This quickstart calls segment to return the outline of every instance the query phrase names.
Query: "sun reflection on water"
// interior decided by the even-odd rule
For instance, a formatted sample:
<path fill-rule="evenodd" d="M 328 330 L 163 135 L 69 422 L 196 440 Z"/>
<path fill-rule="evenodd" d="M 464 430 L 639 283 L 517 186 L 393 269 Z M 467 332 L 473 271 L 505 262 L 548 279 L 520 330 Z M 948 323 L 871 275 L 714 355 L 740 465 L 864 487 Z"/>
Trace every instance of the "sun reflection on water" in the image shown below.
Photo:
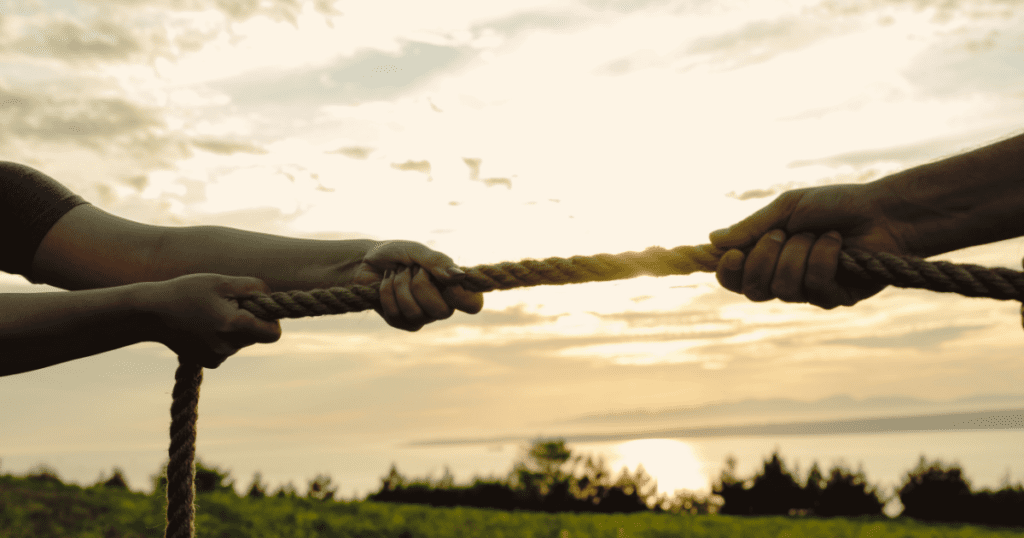
<path fill-rule="evenodd" d="M 689 443 L 673 439 L 638 439 L 614 444 L 601 451 L 608 455 L 608 464 L 616 478 L 624 465 L 634 474 L 638 465 L 642 464 L 647 473 L 657 481 L 658 492 L 670 494 L 679 489 L 694 491 L 708 491 L 709 479 L 705 472 L 704 465 Z"/>

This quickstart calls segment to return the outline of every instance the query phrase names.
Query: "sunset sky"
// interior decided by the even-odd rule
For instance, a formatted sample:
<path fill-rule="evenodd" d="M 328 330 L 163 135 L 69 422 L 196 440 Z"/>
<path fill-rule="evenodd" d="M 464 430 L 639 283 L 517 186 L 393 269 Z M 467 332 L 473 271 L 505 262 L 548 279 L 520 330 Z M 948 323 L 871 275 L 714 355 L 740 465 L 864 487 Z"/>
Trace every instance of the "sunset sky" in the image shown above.
<path fill-rule="evenodd" d="M 122 217 L 157 226 L 218 225 L 297 238 L 413 240 L 445 253 L 461 265 L 708 243 L 708 233 L 736 222 L 788 189 L 836 183 L 859 183 L 1003 139 L 1024 131 L 1024 11 L 1011 1 L 559 1 L 553 2 L 258 0 L 0 0 L 0 158 L 37 167 L 101 209 Z M 903 395 L 939 400 L 985 393 L 1020 393 L 1024 375 L 1020 304 L 894 287 L 854 307 L 827 311 L 808 305 L 751 302 L 720 287 L 712 274 L 488 293 L 479 315 L 459 314 L 412 334 L 389 327 L 374 312 L 283 321 L 280 342 L 246 348 L 204 378 L 200 402 L 198 453 L 207 461 L 230 464 L 241 489 L 257 469 L 272 485 L 321 473 L 383 475 L 389 462 L 372 459 L 385 448 L 422 439 L 561 433 L 555 423 L 581 415 L 758 398 Z M 44 460 L 83 485 L 117 464 L 127 469 L 132 487 L 143 490 L 166 454 L 175 355 L 152 342 L 0 380 L 0 471 L 21 472 Z M 1020 269 L 1024 242 L 1016 239 L 941 255 L 944 260 Z M 0 273 L 0 292 L 58 291 Z M 342 464 L 330 458 L 341 449 L 365 451 L 366 459 Z M 355 482 L 341 479 L 346 497 Z"/>

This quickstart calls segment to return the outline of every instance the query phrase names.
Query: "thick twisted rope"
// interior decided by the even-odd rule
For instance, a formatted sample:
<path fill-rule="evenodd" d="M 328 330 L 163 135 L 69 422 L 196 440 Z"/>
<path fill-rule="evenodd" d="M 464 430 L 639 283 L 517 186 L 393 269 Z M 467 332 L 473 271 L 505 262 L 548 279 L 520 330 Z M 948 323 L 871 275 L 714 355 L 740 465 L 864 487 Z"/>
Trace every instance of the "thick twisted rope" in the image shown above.
<path fill-rule="evenodd" d="M 642 252 L 528 260 L 462 268 L 467 274 L 461 285 L 467 290 L 481 292 L 544 285 L 555 285 L 627 279 L 642 276 L 684 275 L 696 272 L 714 272 L 724 251 L 707 244 L 698 246 L 681 246 L 670 250 L 659 247 L 651 247 Z M 958 293 L 967 296 L 1024 301 L 1024 273 L 1006 268 L 988 268 L 971 264 L 956 264 L 940 261 L 930 262 L 914 257 L 848 250 L 840 252 L 838 280 L 883 283 L 899 287 Z M 191 538 L 194 530 L 194 455 L 199 384 L 202 379 L 202 367 L 180 356 L 173 393 L 170 457 L 168 472 L 167 538 Z M 305 291 L 298 290 L 257 295 L 239 302 L 240 307 L 265 320 L 308 317 L 368 310 L 379 306 L 379 284 L 371 286 L 355 285 Z"/>

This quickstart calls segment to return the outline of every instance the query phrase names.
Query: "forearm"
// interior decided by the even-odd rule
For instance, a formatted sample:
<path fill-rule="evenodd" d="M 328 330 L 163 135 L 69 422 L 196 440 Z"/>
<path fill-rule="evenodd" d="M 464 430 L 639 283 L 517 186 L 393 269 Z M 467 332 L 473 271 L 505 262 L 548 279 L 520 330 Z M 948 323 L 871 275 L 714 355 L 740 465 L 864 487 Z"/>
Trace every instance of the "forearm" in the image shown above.
<path fill-rule="evenodd" d="M 315 240 L 291 238 L 218 226 L 195 226 L 179 228 L 168 228 L 156 252 L 149 281 L 167 280 L 192 273 L 211 273 L 236 276 L 249 276 L 261 279 L 274 291 L 305 290 L 343 285 L 352 279 L 352 274 L 369 249 L 377 243 L 372 240 Z"/>
<path fill-rule="evenodd" d="M 894 222 L 913 232 L 908 233 L 910 250 L 924 257 L 1024 235 L 1024 134 L 973 151 L 907 170 L 879 180 L 869 185 L 884 193 L 886 214 Z"/>
<path fill-rule="evenodd" d="M 76 359 L 90 356 L 152 339 L 153 321 L 135 298 L 143 283 L 123 286 L 67 292 L 0 294 L 0 360 L 0 377 L 35 370 Z"/>

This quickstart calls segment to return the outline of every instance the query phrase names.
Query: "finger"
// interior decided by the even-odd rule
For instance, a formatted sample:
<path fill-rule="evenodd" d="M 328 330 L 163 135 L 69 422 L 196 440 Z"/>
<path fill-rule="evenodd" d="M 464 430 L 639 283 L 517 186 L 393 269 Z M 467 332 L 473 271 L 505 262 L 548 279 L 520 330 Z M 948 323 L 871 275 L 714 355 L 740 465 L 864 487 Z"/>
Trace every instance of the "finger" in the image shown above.
<path fill-rule="evenodd" d="M 468 291 L 460 285 L 453 285 L 442 290 L 442 295 L 447 304 L 451 307 L 470 314 L 477 314 L 482 310 L 484 303 L 483 293 Z"/>
<path fill-rule="evenodd" d="M 761 238 L 747 257 L 744 267 L 742 291 L 751 301 L 760 302 L 771 300 L 773 296 L 770 289 L 776 265 L 786 234 L 781 230 L 773 230 Z"/>
<path fill-rule="evenodd" d="M 802 196 L 802 190 L 785 192 L 768 205 L 728 228 L 712 232 L 709 237 L 714 246 L 724 250 L 735 248 L 743 249 L 755 243 L 769 231 L 775 228 L 783 228 Z"/>
<path fill-rule="evenodd" d="M 379 289 L 380 305 L 380 312 L 382 317 L 390 324 L 401 319 L 401 312 L 396 299 L 394 289 L 394 270 L 388 270 L 385 273 Z"/>
<path fill-rule="evenodd" d="M 834 279 L 838 269 L 838 259 L 842 244 L 842 237 L 836 230 L 823 235 L 816 240 L 811 249 L 808 259 L 804 285 L 809 302 L 822 308 L 831 309 L 848 302 L 849 297 Z"/>
<path fill-rule="evenodd" d="M 396 302 L 401 312 L 401 316 L 404 320 L 415 323 L 423 323 L 425 319 L 424 313 L 416 301 L 410 288 L 412 276 L 412 268 L 407 267 L 396 275 L 394 279 L 394 290 Z"/>
<path fill-rule="evenodd" d="M 742 293 L 742 289 L 743 267 L 745 259 L 745 255 L 741 250 L 733 249 L 726 252 L 719 261 L 716 273 L 717 278 L 721 285 L 725 288 L 736 293 Z"/>
<path fill-rule="evenodd" d="M 414 264 L 426 269 L 433 277 L 446 284 L 453 284 L 465 279 L 465 272 L 448 256 L 419 243 L 410 243 L 406 248 L 410 261 Z"/>
<path fill-rule="evenodd" d="M 782 247 L 771 285 L 771 291 L 773 295 L 783 301 L 792 303 L 807 302 L 804 291 L 804 278 L 807 261 L 812 246 L 815 240 L 814 234 L 808 233 L 801 233 L 790 238 Z"/>
<path fill-rule="evenodd" d="M 263 280 L 253 277 L 231 277 L 230 282 L 232 288 L 230 293 L 232 297 L 244 297 L 251 296 L 256 293 L 270 294 L 272 290 Z"/>
<path fill-rule="evenodd" d="M 434 320 L 447 319 L 453 314 L 452 308 L 446 303 L 441 294 L 431 279 L 431 274 L 417 265 L 414 270 L 410 286 L 412 292 L 415 300 L 425 314 L 430 318 Z"/>

